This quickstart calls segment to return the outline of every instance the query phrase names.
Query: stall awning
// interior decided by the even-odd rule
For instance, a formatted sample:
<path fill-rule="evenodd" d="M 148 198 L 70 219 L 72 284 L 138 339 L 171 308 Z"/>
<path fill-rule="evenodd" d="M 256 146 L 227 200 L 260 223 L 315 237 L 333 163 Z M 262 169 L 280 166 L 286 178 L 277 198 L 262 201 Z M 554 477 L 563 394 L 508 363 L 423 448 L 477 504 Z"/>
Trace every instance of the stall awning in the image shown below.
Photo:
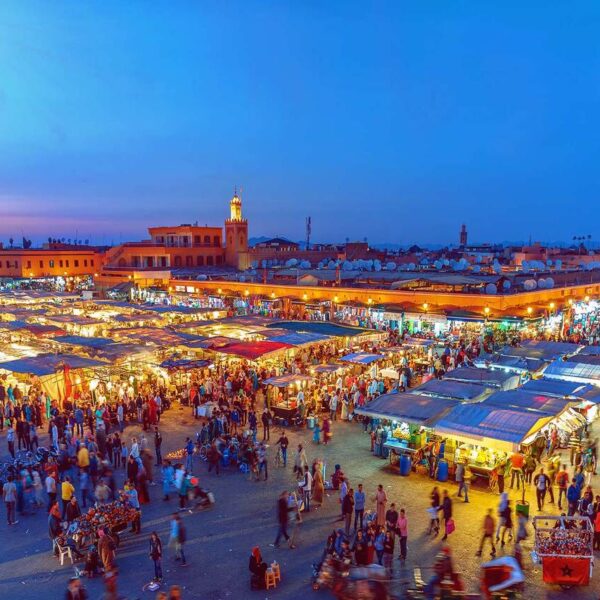
<path fill-rule="evenodd" d="M 29 332 L 37 337 L 51 337 L 59 335 L 64 335 L 66 332 L 58 327 L 51 325 L 31 324 L 21 328 L 21 329 Z"/>
<path fill-rule="evenodd" d="M 381 418 L 398 421 L 421 426 L 427 426 L 436 418 L 446 413 L 456 404 L 454 401 L 438 397 L 422 396 L 406 393 L 397 392 L 382 395 L 372 401 L 365 406 L 355 408 L 355 413 L 376 418 Z"/>
<path fill-rule="evenodd" d="M 502 408 L 509 408 L 538 413 L 542 415 L 556 417 L 574 402 L 571 400 L 527 391 L 522 388 L 513 390 L 496 392 L 486 399 L 482 404 L 496 406 Z"/>
<path fill-rule="evenodd" d="M 344 356 L 339 359 L 342 361 L 347 362 L 355 364 L 370 364 L 374 362 L 386 358 L 382 355 L 369 353 L 360 352 L 358 353 L 351 353 Z"/>
<path fill-rule="evenodd" d="M 75 355 L 65 354 L 46 354 L 33 357 L 28 357 L 1 363 L 0 368 L 15 373 L 31 374 L 39 376 L 50 375 L 63 368 L 67 367 L 71 369 L 90 368 L 108 366 L 105 362 Z"/>
<path fill-rule="evenodd" d="M 267 327 L 272 327 L 290 330 L 290 331 L 316 333 L 332 337 L 351 337 L 373 332 L 363 328 L 335 324 L 327 322 L 311 321 L 283 321 L 281 322 L 274 322 L 267 325 Z"/>
<path fill-rule="evenodd" d="M 269 338 L 272 341 L 288 344 L 294 346 L 298 346 L 325 341 L 331 338 L 330 336 L 308 332 L 291 332 L 281 335 L 273 336 Z"/>
<path fill-rule="evenodd" d="M 589 383 L 595 385 L 600 386 L 600 357 L 596 356 L 591 356 L 577 355 L 565 360 L 560 359 L 553 362 L 549 365 L 544 372 L 544 377 L 551 379 L 555 379 L 585 383 Z"/>
<path fill-rule="evenodd" d="M 326 364 L 324 365 L 322 364 L 311 367 L 311 370 L 317 373 L 331 373 L 336 372 L 344 368 L 344 365 L 334 364 Z"/>
<path fill-rule="evenodd" d="M 540 372 L 548 363 L 539 359 L 533 359 L 529 358 L 496 354 L 483 354 L 474 360 L 475 364 L 484 367 L 495 367 L 519 373 L 524 373 L 528 372 L 535 373 Z"/>
<path fill-rule="evenodd" d="M 270 354 L 293 347 L 285 343 L 270 341 L 255 341 L 253 342 L 240 342 L 229 344 L 226 346 L 215 348 L 215 352 L 234 355 L 244 359 L 253 361 Z"/>
<path fill-rule="evenodd" d="M 183 359 L 169 359 L 164 361 L 159 366 L 166 369 L 189 370 L 208 367 L 212 362 L 207 360 Z"/>
<path fill-rule="evenodd" d="M 592 385 L 568 381 L 554 380 L 543 378 L 538 379 L 531 379 L 521 387 L 524 391 L 557 397 L 570 397 L 580 399 L 593 392 L 597 393 L 599 389 Z"/>
<path fill-rule="evenodd" d="M 446 373 L 443 379 L 461 382 L 472 383 L 477 383 L 488 387 L 509 389 L 517 386 L 519 382 L 518 375 L 499 369 L 494 370 L 490 369 L 469 367 L 459 367 Z"/>
<path fill-rule="evenodd" d="M 270 378 L 263 380 L 262 383 L 266 385 L 271 385 L 276 387 L 280 387 L 284 388 L 297 383 L 308 382 L 312 381 L 311 377 L 304 375 L 296 375 L 290 374 Z"/>
<path fill-rule="evenodd" d="M 433 379 L 411 390 L 410 393 L 420 395 L 437 396 L 457 400 L 471 400 L 480 399 L 490 392 L 490 388 L 474 383 L 466 383 L 442 379 L 442 380 Z"/>
<path fill-rule="evenodd" d="M 63 336 L 58 336 L 53 338 L 53 341 L 60 344 L 94 348 L 100 348 L 114 343 L 114 340 L 108 338 L 79 336 L 75 335 L 67 335 Z"/>
<path fill-rule="evenodd" d="M 464 442 L 479 445 L 506 452 L 515 452 L 523 440 L 537 431 L 550 421 L 551 417 L 541 417 L 540 414 L 512 409 L 504 409 L 479 403 L 479 404 L 457 404 L 446 414 L 437 420 L 433 425 L 435 432 L 440 435 L 450 436 Z"/>
<path fill-rule="evenodd" d="M 421 347 L 427 347 L 432 345 L 435 343 L 434 340 L 422 338 L 408 337 L 402 340 L 402 346 Z"/>

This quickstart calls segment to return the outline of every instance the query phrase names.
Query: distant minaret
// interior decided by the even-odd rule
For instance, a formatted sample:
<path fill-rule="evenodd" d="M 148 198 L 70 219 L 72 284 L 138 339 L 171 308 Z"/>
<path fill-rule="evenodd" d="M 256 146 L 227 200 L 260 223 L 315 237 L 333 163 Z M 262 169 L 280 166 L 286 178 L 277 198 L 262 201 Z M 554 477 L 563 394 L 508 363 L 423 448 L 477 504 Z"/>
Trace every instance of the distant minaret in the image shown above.
<path fill-rule="evenodd" d="M 462 224 L 460 232 L 460 246 L 464 248 L 467 244 L 467 232 L 466 225 Z"/>

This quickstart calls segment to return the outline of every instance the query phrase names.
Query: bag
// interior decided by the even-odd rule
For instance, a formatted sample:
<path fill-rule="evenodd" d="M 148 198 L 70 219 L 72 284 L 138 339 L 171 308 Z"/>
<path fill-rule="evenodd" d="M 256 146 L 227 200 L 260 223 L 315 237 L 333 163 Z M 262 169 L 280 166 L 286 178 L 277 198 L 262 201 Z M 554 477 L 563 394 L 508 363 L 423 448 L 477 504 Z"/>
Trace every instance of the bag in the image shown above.
<path fill-rule="evenodd" d="M 449 535 L 455 531 L 455 523 L 453 519 L 449 519 L 446 523 L 445 527 L 445 531 L 446 535 Z"/>

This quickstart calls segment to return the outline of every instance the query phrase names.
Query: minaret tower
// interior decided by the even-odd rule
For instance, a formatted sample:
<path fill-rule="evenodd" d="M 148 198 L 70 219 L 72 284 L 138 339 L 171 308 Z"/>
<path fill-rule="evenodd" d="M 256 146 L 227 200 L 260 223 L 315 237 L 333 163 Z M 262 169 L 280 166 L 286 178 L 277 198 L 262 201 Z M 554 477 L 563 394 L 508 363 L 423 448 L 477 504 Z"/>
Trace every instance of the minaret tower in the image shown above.
<path fill-rule="evenodd" d="M 248 221 L 242 217 L 242 202 L 241 198 L 237 193 L 237 189 L 235 189 L 233 197 L 230 202 L 230 218 L 225 221 L 225 236 L 226 244 L 225 261 L 227 265 L 242 269 L 248 268 Z"/>

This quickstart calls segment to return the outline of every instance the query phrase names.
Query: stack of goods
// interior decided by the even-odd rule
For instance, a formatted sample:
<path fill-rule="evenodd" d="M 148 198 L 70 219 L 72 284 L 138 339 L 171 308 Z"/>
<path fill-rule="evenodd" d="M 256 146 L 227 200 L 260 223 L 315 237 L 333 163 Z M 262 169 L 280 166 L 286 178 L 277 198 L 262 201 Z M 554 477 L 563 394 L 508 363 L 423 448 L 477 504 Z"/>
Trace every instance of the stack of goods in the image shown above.
<path fill-rule="evenodd" d="M 112 531 L 120 531 L 127 527 L 127 523 L 135 519 L 137 514 L 135 509 L 130 506 L 126 503 L 120 501 L 116 501 L 111 503 L 91 508 L 75 520 L 78 531 L 83 537 L 90 538 L 94 536 L 99 528 L 103 527 L 107 527 Z"/>
<path fill-rule="evenodd" d="M 551 530 L 536 531 L 536 551 L 539 556 L 589 556 L 592 540 L 592 532 L 588 530 L 558 528 Z"/>

